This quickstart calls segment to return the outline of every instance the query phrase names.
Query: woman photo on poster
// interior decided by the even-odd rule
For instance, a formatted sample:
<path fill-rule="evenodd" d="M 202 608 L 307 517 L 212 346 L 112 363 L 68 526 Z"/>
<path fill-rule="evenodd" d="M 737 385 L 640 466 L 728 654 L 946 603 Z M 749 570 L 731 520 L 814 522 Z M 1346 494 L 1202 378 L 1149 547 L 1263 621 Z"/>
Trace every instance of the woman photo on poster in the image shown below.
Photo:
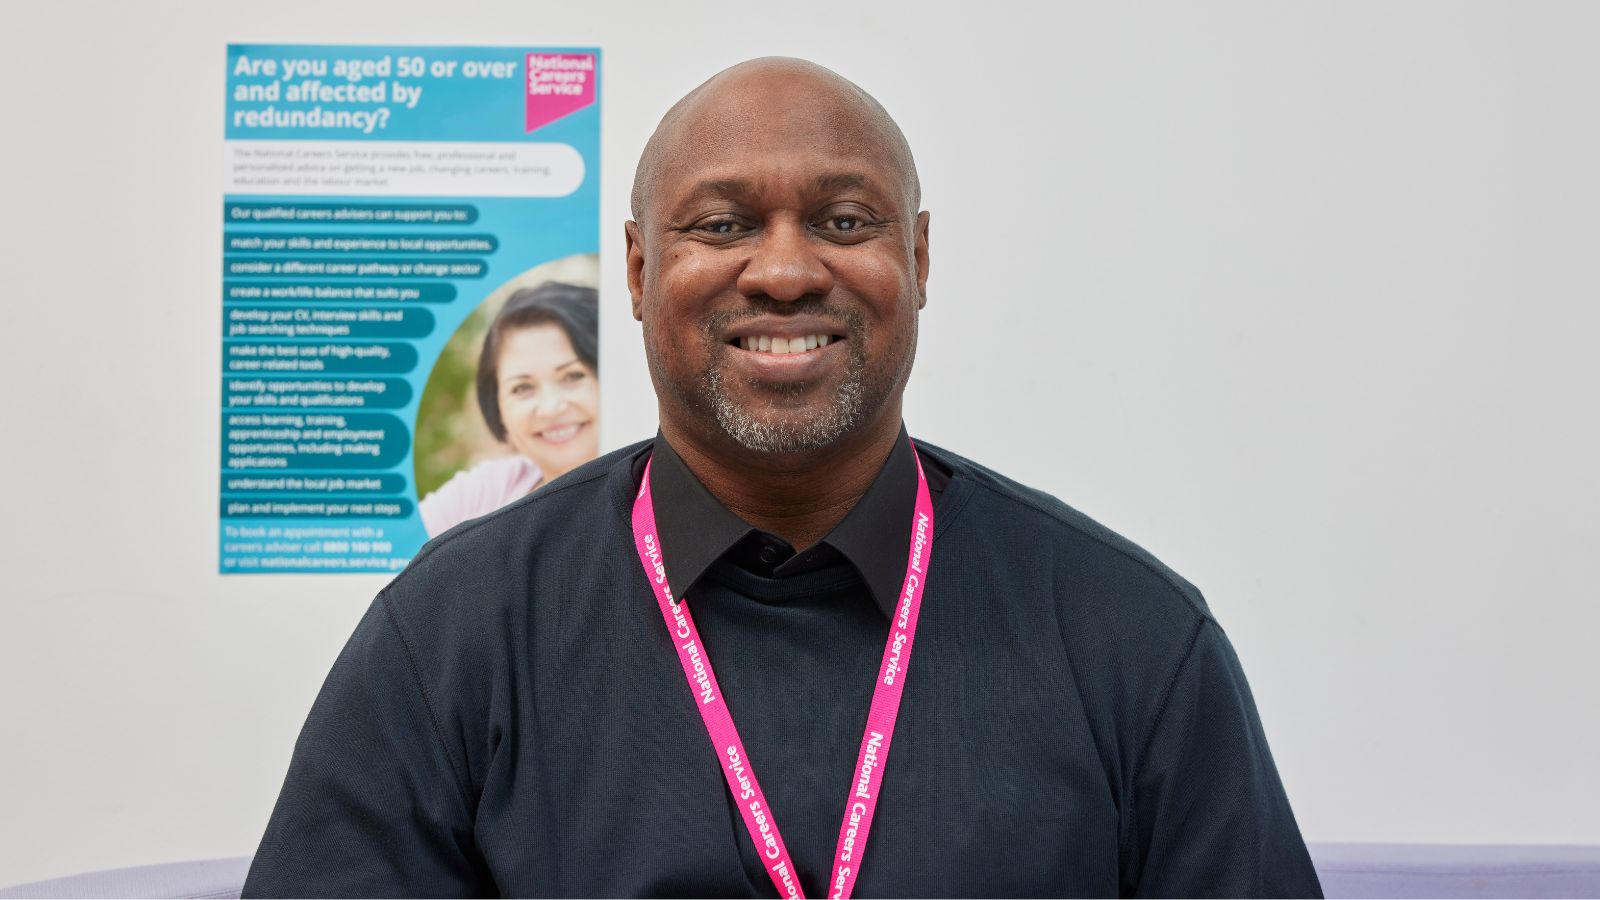
<path fill-rule="evenodd" d="M 506 454 L 481 460 L 455 474 L 421 500 L 418 510 L 430 538 L 464 521 L 490 513 L 594 458 L 598 452 L 598 294 L 593 288 L 549 280 L 537 286 L 512 291 L 487 328 L 479 354 L 474 382 L 477 407 L 485 427 Z"/>

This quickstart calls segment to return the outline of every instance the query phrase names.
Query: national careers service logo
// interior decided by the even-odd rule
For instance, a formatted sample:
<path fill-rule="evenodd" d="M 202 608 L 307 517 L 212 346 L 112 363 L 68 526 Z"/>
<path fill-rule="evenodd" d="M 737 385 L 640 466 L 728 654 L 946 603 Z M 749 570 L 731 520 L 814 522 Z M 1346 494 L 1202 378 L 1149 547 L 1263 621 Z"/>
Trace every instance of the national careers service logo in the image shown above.
<path fill-rule="evenodd" d="M 594 54 L 550 53 L 529 52 L 526 56 L 525 66 L 526 104 L 525 132 L 532 132 L 556 120 L 593 104 L 596 99 L 596 60 Z"/>

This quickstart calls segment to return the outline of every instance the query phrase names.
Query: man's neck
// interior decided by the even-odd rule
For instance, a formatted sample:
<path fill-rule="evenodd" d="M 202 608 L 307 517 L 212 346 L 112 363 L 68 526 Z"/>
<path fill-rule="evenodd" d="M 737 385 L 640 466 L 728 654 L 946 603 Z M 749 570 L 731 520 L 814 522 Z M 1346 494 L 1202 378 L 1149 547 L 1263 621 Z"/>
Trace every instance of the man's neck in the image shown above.
<path fill-rule="evenodd" d="M 685 464 L 719 502 L 747 523 L 783 538 L 797 549 L 807 548 L 823 538 L 847 515 L 874 481 L 891 452 L 901 428 L 897 409 L 876 423 L 824 449 L 805 453 L 760 453 L 733 445 L 731 440 L 705 440 L 663 418 L 660 431 Z"/>

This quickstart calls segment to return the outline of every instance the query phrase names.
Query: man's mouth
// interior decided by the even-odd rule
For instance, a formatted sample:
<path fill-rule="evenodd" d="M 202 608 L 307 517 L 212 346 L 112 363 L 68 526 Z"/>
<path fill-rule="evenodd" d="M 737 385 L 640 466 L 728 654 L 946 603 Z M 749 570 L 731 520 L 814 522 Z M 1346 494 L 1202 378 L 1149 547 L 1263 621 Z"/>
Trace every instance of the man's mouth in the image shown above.
<path fill-rule="evenodd" d="M 549 443 L 556 444 L 562 444 L 572 441 L 589 423 L 583 422 L 581 423 L 566 423 L 552 426 L 534 434 L 535 436 Z"/>
<path fill-rule="evenodd" d="M 803 353 L 825 347 L 830 343 L 841 338 L 825 332 L 800 336 L 754 335 L 735 338 L 729 343 L 746 351 L 779 355 Z"/>

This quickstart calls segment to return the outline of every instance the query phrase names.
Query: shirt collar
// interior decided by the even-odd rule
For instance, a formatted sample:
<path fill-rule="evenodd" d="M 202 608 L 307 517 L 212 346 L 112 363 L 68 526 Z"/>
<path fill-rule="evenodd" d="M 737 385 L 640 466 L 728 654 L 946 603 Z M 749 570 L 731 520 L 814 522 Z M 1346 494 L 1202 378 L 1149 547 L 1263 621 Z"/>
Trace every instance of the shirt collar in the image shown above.
<path fill-rule="evenodd" d="M 917 486 L 916 458 L 903 424 L 897 441 L 873 482 L 849 513 L 814 548 L 806 548 L 775 567 L 772 575 L 779 578 L 813 570 L 818 560 L 844 556 L 860 573 L 875 603 L 886 618 L 894 615 L 905 572 Z M 791 554 L 795 550 L 779 537 L 761 532 L 730 511 L 708 491 L 659 433 L 654 443 L 650 478 L 668 581 L 678 596 L 685 596 L 714 563 L 754 536 Z M 932 489 L 942 488 L 946 479 L 925 468 Z"/>

